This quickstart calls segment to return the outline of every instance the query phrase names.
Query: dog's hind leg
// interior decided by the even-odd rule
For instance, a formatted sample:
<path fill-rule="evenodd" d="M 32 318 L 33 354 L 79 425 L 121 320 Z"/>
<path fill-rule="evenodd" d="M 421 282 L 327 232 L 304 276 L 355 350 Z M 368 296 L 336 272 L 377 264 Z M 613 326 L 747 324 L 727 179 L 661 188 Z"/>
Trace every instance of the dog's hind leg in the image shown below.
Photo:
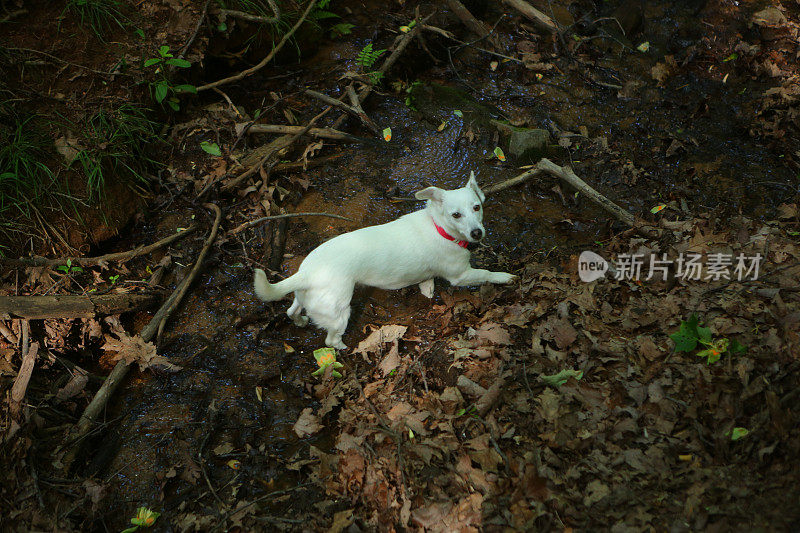
<path fill-rule="evenodd" d="M 299 299 L 296 295 L 293 303 L 287 311 L 287 315 L 294 323 L 296 325 L 300 327 L 304 327 L 309 323 L 309 318 L 301 315 L 303 308 L 302 304 Z"/>
<path fill-rule="evenodd" d="M 350 308 L 348 305 L 345 310 L 337 317 L 324 327 L 327 330 L 326 345 L 339 349 L 347 349 L 347 346 L 343 343 L 342 336 L 344 333 L 349 320 L 350 312 Z"/>

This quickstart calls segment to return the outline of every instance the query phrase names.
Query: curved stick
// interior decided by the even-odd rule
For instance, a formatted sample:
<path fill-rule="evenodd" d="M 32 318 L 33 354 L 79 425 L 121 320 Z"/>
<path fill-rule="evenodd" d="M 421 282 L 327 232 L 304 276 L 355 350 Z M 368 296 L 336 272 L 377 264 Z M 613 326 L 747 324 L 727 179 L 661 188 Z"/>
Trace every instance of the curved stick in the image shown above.
<path fill-rule="evenodd" d="M 296 31 L 305 20 L 316 3 L 316 0 L 311 0 L 304 13 L 291 29 L 285 34 L 281 40 L 270 52 L 263 60 L 256 65 L 233 76 L 219 80 L 197 87 L 197 91 L 203 91 L 242 79 L 252 74 L 261 69 L 269 63 Z"/>

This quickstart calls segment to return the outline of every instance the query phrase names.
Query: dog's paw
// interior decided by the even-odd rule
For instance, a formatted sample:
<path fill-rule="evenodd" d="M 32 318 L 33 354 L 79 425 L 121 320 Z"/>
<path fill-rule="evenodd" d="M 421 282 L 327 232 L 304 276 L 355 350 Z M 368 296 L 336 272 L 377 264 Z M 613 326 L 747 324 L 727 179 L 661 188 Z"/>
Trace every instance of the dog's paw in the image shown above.
<path fill-rule="evenodd" d="M 509 273 L 501 272 L 492 272 L 490 282 L 498 284 L 508 284 L 513 282 L 517 280 L 518 276 Z"/>

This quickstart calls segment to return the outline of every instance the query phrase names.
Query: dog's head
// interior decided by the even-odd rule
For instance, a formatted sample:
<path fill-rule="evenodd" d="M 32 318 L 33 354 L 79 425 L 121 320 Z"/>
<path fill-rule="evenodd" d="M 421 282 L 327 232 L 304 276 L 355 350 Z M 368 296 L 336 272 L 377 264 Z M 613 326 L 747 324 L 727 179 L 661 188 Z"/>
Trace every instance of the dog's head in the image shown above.
<path fill-rule="evenodd" d="M 417 199 L 428 201 L 428 208 L 436 223 L 440 226 L 449 234 L 459 240 L 470 242 L 478 242 L 484 237 L 485 231 L 482 222 L 483 212 L 482 207 L 485 196 L 478 185 L 473 172 L 471 172 L 470 177 L 466 184 L 461 188 L 453 190 L 444 190 L 437 187 L 429 187 L 420 191 L 415 194 Z"/>

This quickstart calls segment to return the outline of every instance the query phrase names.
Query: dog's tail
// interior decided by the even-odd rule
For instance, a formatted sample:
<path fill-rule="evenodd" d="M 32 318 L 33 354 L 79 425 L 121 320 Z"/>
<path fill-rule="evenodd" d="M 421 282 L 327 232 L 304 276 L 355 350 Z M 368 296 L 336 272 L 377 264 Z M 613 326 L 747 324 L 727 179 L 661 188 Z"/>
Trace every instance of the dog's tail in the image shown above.
<path fill-rule="evenodd" d="M 287 294 L 299 289 L 303 288 L 302 280 L 298 273 L 286 279 L 274 284 L 270 284 L 267 279 L 266 273 L 261 269 L 255 269 L 254 287 L 257 297 L 263 301 L 272 301 L 280 299 Z"/>

